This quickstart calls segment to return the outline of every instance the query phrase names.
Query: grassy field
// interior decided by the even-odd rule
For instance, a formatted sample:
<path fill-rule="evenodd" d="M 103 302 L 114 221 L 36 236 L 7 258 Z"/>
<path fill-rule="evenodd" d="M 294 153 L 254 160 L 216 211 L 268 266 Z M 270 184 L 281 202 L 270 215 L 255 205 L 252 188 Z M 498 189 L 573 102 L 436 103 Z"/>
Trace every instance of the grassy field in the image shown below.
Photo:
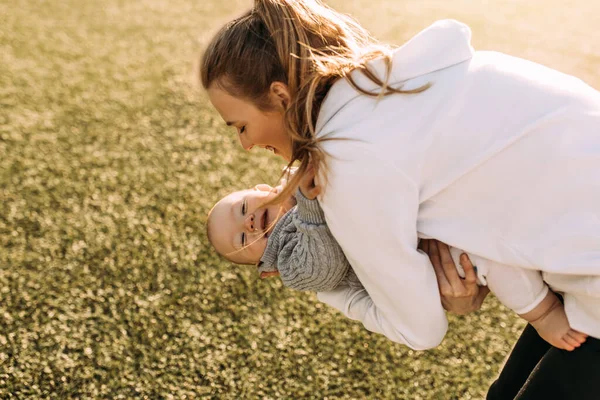
<path fill-rule="evenodd" d="M 251 1 L 181 0 L 19 0 L 0 2 L 0 398 L 279 399 L 481 399 L 523 325 L 491 296 L 479 313 L 466 317 L 451 317 L 448 337 L 436 351 L 416 352 L 390 342 L 318 303 L 314 295 L 285 290 L 277 280 L 259 281 L 253 269 L 233 266 L 220 260 L 207 247 L 204 225 L 206 213 L 214 202 L 228 192 L 263 182 L 274 182 L 283 163 L 264 152 L 245 153 L 193 82 L 193 66 L 203 45 L 221 24 L 251 5 Z M 438 18 L 459 18 L 473 27 L 475 48 L 498 50 L 537 61 L 578 76 L 600 88 L 600 32 L 596 26 L 600 3 L 595 1 L 519 0 L 334 1 L 329 4 L 353 15 L 379 38 L 399 44 Z"/>

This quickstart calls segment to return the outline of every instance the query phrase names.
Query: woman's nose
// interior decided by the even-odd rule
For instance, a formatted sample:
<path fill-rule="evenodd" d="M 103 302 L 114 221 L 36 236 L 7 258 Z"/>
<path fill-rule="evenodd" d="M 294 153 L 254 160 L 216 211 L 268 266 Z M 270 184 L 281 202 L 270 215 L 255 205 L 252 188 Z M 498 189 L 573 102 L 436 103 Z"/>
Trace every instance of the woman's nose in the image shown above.
<path fill-rule="evenodd" d="M 244 223 L 246 229 L 250 232 L 254 232 L 256 227 L 255 226 L 255 218 L 254 214 L 251 214 L 247 216 Z"/>
<path fill-rule="evenodd" d="M 242 135 L 240 135 L 239 138 L 241 144 L 244 149 L 248 151 L 252 149 L 254 146 L 254 144 Z"/>

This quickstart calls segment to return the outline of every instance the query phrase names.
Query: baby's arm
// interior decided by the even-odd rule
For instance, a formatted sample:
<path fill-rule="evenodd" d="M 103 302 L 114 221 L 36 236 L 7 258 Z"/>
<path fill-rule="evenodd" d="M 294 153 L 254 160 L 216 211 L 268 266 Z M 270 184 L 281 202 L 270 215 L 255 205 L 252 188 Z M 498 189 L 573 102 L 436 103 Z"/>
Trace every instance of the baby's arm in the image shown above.
<path fill-rule="evenodd" d="M 323 213 L 316 199 L 307 199 L 299 189 L 296 196 L 297 208 L 293 211 L 292 223 L 283 229 L 281 233 L 284 245 L 280 247 L 277 262 L 277 266 L 281 279 L 286 286 L 297 290 L 310 291 L 326 291 L 331 290 L 338 286 L 349 272 L 350 266 L 339 245 L 326 225 Z"/>
<path fill-rule="evenodd" d="M 353 287 L 362 285 L 354 273 L 339 245 L 326 224 L 323 212 L 316 199 L 320 191 L 320 187 L 315 184 L 313 168 L 309 167 L 300 181 L 299 187 L 296 194 L 297 205 L 289 213 L 280 220 L 271 234 L 274 240 L 270 245 L 275 247 L 276 253 L 275 259 L 268 257 L 259 268 L 260 277 L 265 278 L 279 275 L 286 287 L 303 291 L 327 291 L 332 290 L 342 283 Z M 282 185 L 288 184 L 284 180 L 296 171 L 289 171 L 283 176 Z"/>
<path fill-rule="evenodd" d="M 532 324 L 541 337 L 557 348 L 568 350 L 573 350 L 586 340 L 587 336 L 571 329 L 562 304 L 554 293 L 548 289 L 539 271 L 531 270 L 497 263 L 477 256 L 469 255 L 472 261 L 484 272 L 489 288 L 503 304 L 512 309 L 523 318 Z"/>

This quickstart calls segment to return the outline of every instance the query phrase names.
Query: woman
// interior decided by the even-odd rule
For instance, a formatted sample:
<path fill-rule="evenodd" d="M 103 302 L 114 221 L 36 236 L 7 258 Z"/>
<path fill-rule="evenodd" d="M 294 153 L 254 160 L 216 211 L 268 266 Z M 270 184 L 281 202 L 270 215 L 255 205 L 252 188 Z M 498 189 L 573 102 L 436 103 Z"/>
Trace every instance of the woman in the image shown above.
<path fill-rule="evenodd" d="M 299 171 L 287 187 L 292 192 L 311 160 L 322 166 L 319 176 L 325 190 L 319 200 L 331 229 L 367 291 L 358 292 L 350 287 L 319 294 L 319 299 L 360 321 L 369 329 L 417 349 L 433 348 L 443 339 L 447 326 L 431 261 L 416 249 L 419 238 L 435 238 L 497 262 L 543 271 L 557 289 L 569 284 L 569 276 L 600 275 L 600 185 L 597 172 L 600 166 L 600 94 L 577 79 L 523 60 L 491 52 L 474 52 L 470 44 L 470 29 L 454 21 L 440 21 L 394 51 L 375 43 L 357 24 L 316 1 L 256 1 L 252 11 L 228 25 L 216 36 L 204 57 L 200 76 L 212 102 L 228 124 L 237 128 L 243 148 L 263 147 L 291 161 L 300 160 Z M 593 366 L 598 360 L 598 311 L 588 305 L 598 301 L 597 292 L 584 287 L 576 296 L 565 297 L 565 307 L 572 327 L 592 337 L 566 360 L 551 348 L 518 398 L 536 398 L 546 391 L 568 398 L 597 397 L 600 374 Z M 410 310 L 396 306 L 411 301 L 419 305 Z"/>

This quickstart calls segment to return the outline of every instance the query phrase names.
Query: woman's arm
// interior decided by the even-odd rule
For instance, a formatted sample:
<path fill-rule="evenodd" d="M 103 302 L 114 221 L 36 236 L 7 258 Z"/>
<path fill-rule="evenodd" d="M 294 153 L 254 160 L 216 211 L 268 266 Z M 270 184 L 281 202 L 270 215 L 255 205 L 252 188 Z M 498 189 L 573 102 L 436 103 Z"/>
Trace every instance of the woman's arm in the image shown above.
<path fill-rule="evenodd" d="M 463 315 L 479 310 L 483 302 L 490 291 L 487 286 L 481 287 L 477 285 L 477 279 L 473 264 L 466 255 L 460 258 L 461 264 L 465 272 L 465 279 L 460 278 L 448 247 L 444 243 L 433 240 L 420 240 L 419 249 L 425 252 L 429 257 L 434 268 L 437 279 L 442 304 L 445 309 L 456 314 Z M 365 326 L 372 331 L 376 331 L 377 321 L 373 320 L 376 314 L 369 311 L 375 307 L 366 290 L 346 287 L 340 287 L 333 291 L 317 293 L 319 300 L 341 311 L 349 318 L 362 321 Z"/>
<path fill-rule="evenodd" d="M 368 330 L 383 334 L 391 340 L 405 344 L 414 349 L 426 349 L 435 347 L 442 341 L 447 329 L 447 320 L 441 303 L 436 276 L 427 256 L 417 250 L 418 241 L 416 228 L 419 205 L 418 186 L 401 172 L 358 145 L 355 152 L 345 154 L 343 158 L 332 158 L 328 164 L 327 179 L 328 185 L 324 190 L 321 203 L 330 229 L 344 251 L 365 289 L 345 287 L 317 294 L 320 300 L 343 312 L 349 318 L 361 321 Z M 360 158 L 360 163 L 352 161 Z"/>

